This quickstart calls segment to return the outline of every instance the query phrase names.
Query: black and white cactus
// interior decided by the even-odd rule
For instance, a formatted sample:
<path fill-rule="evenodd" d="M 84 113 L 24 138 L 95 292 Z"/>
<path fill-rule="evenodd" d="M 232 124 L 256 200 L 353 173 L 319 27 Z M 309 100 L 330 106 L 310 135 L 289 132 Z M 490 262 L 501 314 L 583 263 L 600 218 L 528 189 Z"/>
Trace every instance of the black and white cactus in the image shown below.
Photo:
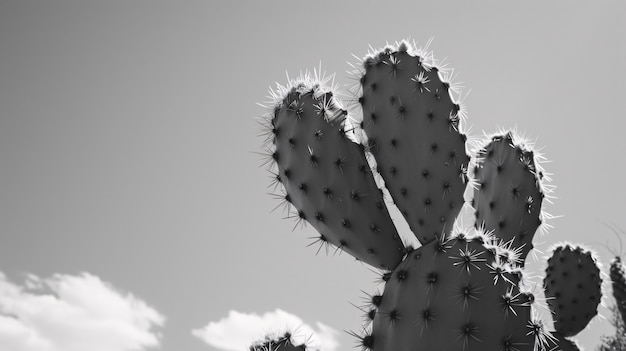
<path fill-rule="evenodd" d="M 307 222 L 319 232 L 319 245 L 331 245 L 383 271 L 384 291 L 370 297 L 371 305 L 364 309 L 369 320 L 362 334 L 355 333 L 364 349 L 380 351 L 452 350 L 550 350 L 567 341 L 559 338 L 575 334 L 594 316 L 600 291 L 596 289 L 599 283 L 595 261 L 576 249 L 564 259 L 556 258 L 551 261 L 546 286 L 551 297 L 561 296 L 564 300 L 554 299 L 550 306 L 569 323 L 556 319 L 557 335 L 553 337 L 533 311 L 535 299 L 523 274 L 524 261 L 533 248 L 533 236 L 549 217 L 543 209 L 543 200 L 549 197 L 548 177 L 540 166 L 540 154 L 513 132 L 500 132 L 471 145 L 463 130 L 466 110 L 459 100 L 449 71 L 439 65 L 430 52 L 404 41 L 369 53 L 354 70 L 359 84 L 355 90 L 354 108 L 346 109 L 339 100 L 337 88 L 318 72 L 304 75 L 272 90 L 264 123 L 266 130 L 267 163 L 283 192 L 278 195 L 298 223 Z M 388 192 L 421 246 L 416 249 L 404 245 L 390 216 L 384 197 Z M 560 291 L 559 285 L 581 284 L 588 300 L 579 321 L 562 310 L 572 308 L 572 297 Z M 459 217 L 468 183 L 473 187 L 472 207 L 476 218 L 474 226 L 462 228 Z M 562 273 L 580 269 L 589 274 L 579 280 L 561 281 Z M 573 251 L 565 248 L 554 253 L 563 257 Z M 583 268 L 569 266 L 578 256 Z"/>

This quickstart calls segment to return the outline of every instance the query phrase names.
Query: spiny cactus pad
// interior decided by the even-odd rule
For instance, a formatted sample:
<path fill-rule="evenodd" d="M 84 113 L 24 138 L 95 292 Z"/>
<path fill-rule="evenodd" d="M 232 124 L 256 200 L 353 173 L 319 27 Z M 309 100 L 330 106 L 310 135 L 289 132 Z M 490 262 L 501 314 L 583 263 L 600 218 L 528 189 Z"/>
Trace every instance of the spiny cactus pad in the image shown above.
<path fill-rule="evenodd" d="M 476 186 L 472 203 L 475 210 L 476 227 L 491 231 L 504 243 L 517 250 L 519 257 L 519 262 L 522 266 L 527 255 L 533 247 L 532 240 L 537 229 L 541 222 L 541 210 L 544 194 L 540 184 L 543 174 L 537 167 L 534 152 L 515 140 L 513 134 L 510 132 L 503 135 L 496 135 L 484 146 L 478 150 L 476 164 L 473 170 Z"/>
<path fill-rule="evenodd" d="M 406 42 L 394 47 L 389 47 L 364 59 L 364 72 L 360 79 L 363 94 L 359 99 L 363 112 L 361 126 L 367 136 L 368 149 L 375 157 L 378 169 L 395 203 L 403 215 L 417 239 L 424 244 L 452 231 L 454 221 L 464 203 L 463 194 L 466 187 L 467 177 L 466 173 L 469 160 L 465 146 L 466 136 L 459 131 L 460 107 L 450 96 L 450 84 L 442 80 L 438 69 L 427 64 L 422 56 L 412 51 Z"/>
<path fill-rule="evenodd" d="M 595 315 L 602 296 L 600 272 L 596 259 L 590 251 L 580 246 L 567 245 L 555 247 L 552 255 L 548 260 L 544 282 L 545 295 L 554 319 L 554 326 L 557 332 L 565 337 L 571 337 L 583 330 Z"/>
<path fill-rule="evenodd" d="M 616 256 L 611 262 L 609 272 L 610 270 L 610 277 L 612 284 L 612 290 L 616 305 L 617 308 L 620 313 L 625 325 L 626 325 L 626 273 L 623 265 L 619 256 Z"/>
<path fill-rule="evenodd" d="M 331 90 L 322 85 L 320 81 L 305 78 L 291 83 L 290 89 L 284 89 L 275 103 L 271 123 L 271 138 L 275 148 L 271 156 L 278 169 L 278 178 L 286 191 L 285 199 L 297 209 L 296 218 L 309 222 L 320 234 L 320 244 L 330 243 L 360 260 L 377 267 L 394 268 L 402 258 L 404 246 L 393 224 L 383 199 L 383 193 L 377 186 L 361 145 L 350 140 L 344 127 L 347 111 L 343 109 Z"/>
<path fill-rule="evenodd" d="M 498 265 L 494 247 L 488 243 L 489 239 L 483 235 L 468 236 L 458 234 L 444 241 L 433 241 L 409 253 L 406 258 L 388 277 L 383 294 L 378 298 L 372 331 L 369 337 L 373 350 L 415 351 L 422 350 L 533 350 L 536 340 L 544 337 L 534 328 L 539 328 L 531 319 L 531 305 L 534 301 L 533 295 L 520 289 L 521 270 L 509 270 L 507 265 Z"/>

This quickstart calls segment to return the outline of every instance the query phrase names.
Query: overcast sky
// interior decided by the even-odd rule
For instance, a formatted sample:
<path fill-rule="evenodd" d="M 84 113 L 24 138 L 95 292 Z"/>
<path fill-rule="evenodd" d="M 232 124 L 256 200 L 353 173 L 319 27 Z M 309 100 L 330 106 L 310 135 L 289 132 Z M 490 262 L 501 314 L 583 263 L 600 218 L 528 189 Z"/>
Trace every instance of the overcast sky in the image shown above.
<path fill-rule="evenodd" d="M 551 222 L 554 228 L 534 245 L 541 250 L 564 240 L 585 243 L 597 250 L 606 267 L 612 256 L 601 244 L 617 247 L 619 242 L 601 222 L 626 228 L 624 179 L 626 63 L 626 2 L 521 1 L 384 1 L 14 1 L 0 0 L 0 349 L 12 351 L 159 350 L 211 351 L 241 349 L 243 342 L 285 323 L 300 325 L 304 334 L 316 333 L 327 351 L 352 349 L 354 341 L 344 330 L 360 330 L 361 314 L 352 304 L 361 305 L 366 292 L 376 292 L 376 274 L 347 255 L 325 255 L 308 246 L 313 228 L 297 229 L 280 211 L 270 212 L 278 204 L 269 194 L 270 179 L 257 152 L 262 142 L 255 118 L 266 112 L 255 103 L 266 101 L 268 88 L 320 63 L 328 74 L 336 72 L 336 83 L 351 84 L 345 70 L 369 49 L 409 37 L 424 45 L 432 36 L 434 55 L 447 61 L 465 87 L 468 122 L 475 135 L 515 126 L 533 140 L 551 162 L 543 165 L 552 176 L 557 198 L 546 210 L 562 217 Z M 598 320 L 577 338 L 590 351 L 604 334 L 612 332 L 605 321 Z M 398 223 L 402 237 L 411 237 L 406 224 Z M 528 269 L 539 270 L 542 264 L 533 262 Z"/>

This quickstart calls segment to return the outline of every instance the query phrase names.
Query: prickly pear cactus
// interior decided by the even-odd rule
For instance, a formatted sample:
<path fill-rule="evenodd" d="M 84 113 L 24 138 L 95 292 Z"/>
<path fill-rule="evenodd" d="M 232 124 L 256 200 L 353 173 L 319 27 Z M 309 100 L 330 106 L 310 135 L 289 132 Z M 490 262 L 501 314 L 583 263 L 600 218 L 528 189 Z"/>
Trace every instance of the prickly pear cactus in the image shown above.
<path fill-rule="evenodd" d="M 269 338 L 269 337 L 262 341 L 255 343 L 249 347 L 249 351 L 306 351 L 308 347 L 304 344 L 297 345 L 292 341 L 291 333 L 288 332 L 283 335 L 279 337 L 275 338 Z"/>
<path fill-rule="evenodd" d="M 465 117 L 464 107 L 455 100 L 449 72 L 438 66 L 431 53 L 403 42 L 369 54 L 355 72 L 359 81 L 354 107 L 360 107 L 363 115 L 343 109 L 336 88 L 327 86 L 328 79 L 307 74 L 272 91 L 265 120 L 268 152 L 267 160 L 276 182 L 282 185 L 283 193 L 277 194 L 297 221 L 310 223 L 319 233 L 320 245 L 332 245 L 377 268 L 383 268 L 384 292 L 371 296 L 371 305 L 365 309 L 370 322 L 357 337 L 362 348 L 376 351 L 481 350 L 511 350 L 518 351 L 551 349 L 561 341 L 548 332 L 533 311 L 535 300 L 522 273 L 525 259 L 533 247 L 532 238 L 547 216 L 542 209 L 542 202 L 551 189 L 544 184 L 547 179 L 539 164 L 540 156 L 512 132 L 495 134 L 478 145 L 471 163 L 462 123 Z M 381 189 L 384 185 L 421 245 L 418 249 L 404 246 L 389 215 Z M 472 205 L 476 219 L 474 227 L 464 228 L 458 220 L 467 184 L 474 185 Z"/>

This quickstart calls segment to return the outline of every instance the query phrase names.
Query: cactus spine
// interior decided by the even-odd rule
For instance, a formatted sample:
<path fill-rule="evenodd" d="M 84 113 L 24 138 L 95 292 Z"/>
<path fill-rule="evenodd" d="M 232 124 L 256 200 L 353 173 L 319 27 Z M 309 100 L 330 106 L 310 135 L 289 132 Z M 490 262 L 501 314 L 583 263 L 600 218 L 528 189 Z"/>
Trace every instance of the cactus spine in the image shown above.
<path fill-rule="evenodd" d="M 323 78 L 306 75 L 271 93 L 270 112 L 267 116 L 269 159 L 286 193 L 279 195 L 293 209 L 294 217 L 308 222 L 320 233 L 319 242 L 333 245 L 376 267 L 385 269 L 383 294 L 373 296 L 367 314 L 371 322 L 358 337 L 363 348 L 376 351 L 455 350 L 503 350 L 520 351 L 549 349 L 561 342 L 544 329 L 542 322 L 535 318 L 532 310 L 535 299 L 527 287 L 522 271 L 526 257 L 533 247 L 532 238 L 543 220 L 542 201 L 550 189 L 544 183 L 546 178 L 538 163 L 540 156 L 511 132 L 494 135 L 479 147 L 472 162 L 473 179 L 469 178 L 470 159 L 461 125 L 465 112 L 452 96 L 449 76 L 438 68 L 430 53 L 403 42 L 369 54 L 357 71 L 359 82 L 358 104 L 362 109 L 362 119 L 351 115 L 340 106 L 335 89 L 326 87 Z M 404 247 L 390 218 L 380 190 L 367 163 L 369 154 L 394 201 L 422 246 L 415 250 Z M 473 206 L 477 222 L 471 230 L 462 227 L 457 221 L 467 183 L 474 184 Z"/>

